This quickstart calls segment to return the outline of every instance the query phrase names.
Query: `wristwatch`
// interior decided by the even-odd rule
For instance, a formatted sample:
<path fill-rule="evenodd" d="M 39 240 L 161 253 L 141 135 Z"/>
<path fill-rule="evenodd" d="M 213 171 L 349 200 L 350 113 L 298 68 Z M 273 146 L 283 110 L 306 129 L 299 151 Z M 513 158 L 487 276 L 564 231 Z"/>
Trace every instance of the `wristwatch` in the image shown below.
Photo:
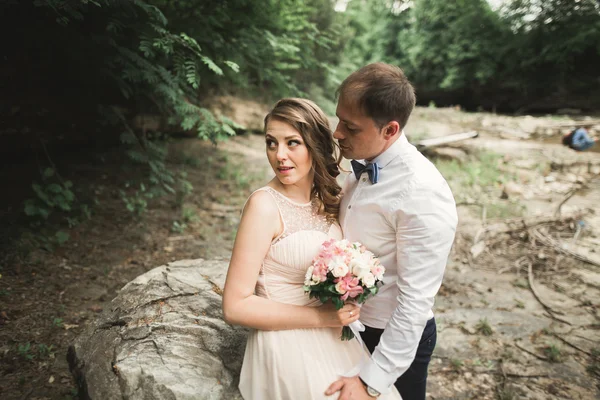
<path fill-rule="evenodd" d="M 365 388 L 367 393 L 370 397 L 377 398 L 382 394 L 367 384 L 359 377 L 362 383 Z"/>

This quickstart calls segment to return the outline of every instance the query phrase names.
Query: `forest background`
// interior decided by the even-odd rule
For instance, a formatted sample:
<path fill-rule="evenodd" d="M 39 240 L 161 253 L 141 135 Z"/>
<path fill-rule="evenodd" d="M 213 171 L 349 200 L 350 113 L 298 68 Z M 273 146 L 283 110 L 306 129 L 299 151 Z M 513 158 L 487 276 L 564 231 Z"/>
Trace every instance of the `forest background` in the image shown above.
<path fill-rule="evenodd" d="M 144 205 L 144 197 L 191 190 L 184 179 L 165 167 L 166 148 L 160 131 L 194 133 L 198 138 L 216 141 L 234 134 L 242 127 L 209 111 L 212 97 L 226 93 L 269 102 L 288 95 L 312 98 L 332 116 L 335 109 L 335 89 L 350 72 L 369 62 L 384 61 L 401 66 L 416 88 L 419 105 L 459 106 L 463 109 L 519 114 L 555 112 L 559 110 L 593 112 L 600 108 L 600 4 L 593 0 L 510 0 L 489 2 L 485 0 L 408 0 L 228 0 L 224 1 L 188 0 L 45 0 L 25 1 L 9 0 L 2 3 L 4 45 L 0 82 L 2 92 L 0 154 L 6 164 L 17 159 L 36 166 L 31 177 L 34 195 L 24 206 L 25 214 L 41 224 L 55 211 L 70 211 L 78 201 L 69 182 L 59 179 L 51 158 L 61 159 L 64 152 L 98 152 L 109 146 L 122 145 L 131 160 L 148 170 L 147 180 L 133 196 L 123 194 L 123 201 L 132 213 Z M 140 121 L 145 116 L 159 117 L 150 134 Z M 48 240 L 61 243 L 69 235 L 62 231 Z M 2 235 L 3 242 L 11 242 L 15 234 Z M 12 193 L 17 203 L 26 193 Z M 3 227 L 12 232 L 14 224 L 6 223 Z"/>
<path fill-rule="evenodd" d="M 78 250 L 84 256 L 88 250 L 63 247 L 83 237 L 77 228 L 94 217 L 97 221 L 90 231 L 120 231 L 123 214 L 135 219 L 147 213 L 153 201 L 166 198 L 180 216 L 165 222 L 167 233 L 184 233 L 187 224 L 202 223 L 183 206 L 188 198 L 206 189 L 194 186 L 181 164 L 199 169 L 208 160 L 182 156 L 175 164 L 169 153 L 174 138 L 182 137 L 217 143 L 248 129 L 212 111 L 215 98 L 228 95 L 269 104 L 285 96 L 307 97 L 317 102 L 330 116 L 335 114 L 335 89 L 348 74 L 369 62 L 382 61 L 400 66 L 416 87 L 418 105 L 519 115 L 599 113 L 600 101 L 600 2 L 593 0 L 347 0 L 30 0 L 3 0 L 0 8 L 3 44 L 0 65 L 0 152 L 4 192 L 0 205 L 0 327 L 16 321 L 10 310 L 27 311 L 16 303 L 32 296 L 33 282 L 63 294 L 68 265 L 51 264 L 57 259 L 74 259 Z M 21 336 L 18 332 L 33 331 L 31 320 L 24 321 L 3 350 L 7 367 L 2 376 L 25 375 L 15 365 L 31 356 L 43 362 L 59 343 Z M 252 179 L 247 170 L 219 157 L 219 177 L 230 181 L 229 196 L 241 187 L 245 197 Z M 65 325 L 70 305 L 65 311 L 61 294 L 56 309 L 43 314 L 48 330 Z M 156 257 L 143 268 L 159 265 Z M 111 283 L 118 289 L 123 283 L 120 278 Z M 85 274 L 93 259 L 80 268 Z M 73 308 L 85 296 L 72 299 Z M 109 301 L 111 292 L 97 297 Z M 106 246 L 115 253 L 115 241 Z M 31 366 L 30 377 L 40 368 Z M 107 265 L 106 270 L 104 278 L 112 277 Z"/>

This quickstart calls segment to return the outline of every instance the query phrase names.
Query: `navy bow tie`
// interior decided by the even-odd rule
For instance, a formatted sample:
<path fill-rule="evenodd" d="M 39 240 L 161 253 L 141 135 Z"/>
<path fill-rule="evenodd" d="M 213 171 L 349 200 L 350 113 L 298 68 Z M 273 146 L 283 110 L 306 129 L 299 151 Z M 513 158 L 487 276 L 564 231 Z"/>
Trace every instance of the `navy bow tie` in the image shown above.
<path fill-rule="evenodd" d="M 357 180 L 358 180 L 363 172 L 367 172 L 370 181 L 374 184 L 378 183 L 379 173 L 379 168 L 377 163 L 368 163 L 366 166 L 352 159 L 351 165 Z"/>

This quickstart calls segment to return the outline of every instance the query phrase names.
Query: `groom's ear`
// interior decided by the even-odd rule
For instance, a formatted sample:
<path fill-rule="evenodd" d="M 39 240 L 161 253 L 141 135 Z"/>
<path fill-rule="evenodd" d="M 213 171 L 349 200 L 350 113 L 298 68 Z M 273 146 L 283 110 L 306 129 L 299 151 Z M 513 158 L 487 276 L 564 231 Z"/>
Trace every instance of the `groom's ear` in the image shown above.
<path fill-rule="evenodd" d="M 385 139 L 388 140 L 394 137 L 401 131 L 401 127 L 397 121 L 391 121 L 383 127 L 383 134 Z"/>

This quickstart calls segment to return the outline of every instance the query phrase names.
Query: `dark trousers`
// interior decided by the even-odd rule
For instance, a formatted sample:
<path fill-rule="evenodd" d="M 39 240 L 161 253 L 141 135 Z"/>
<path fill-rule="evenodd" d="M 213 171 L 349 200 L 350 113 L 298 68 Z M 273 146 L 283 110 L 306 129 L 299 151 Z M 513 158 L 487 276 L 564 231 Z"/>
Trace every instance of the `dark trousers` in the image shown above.
<path fill-rule="evenodd" d="M 436 344 L 437 332 L 435 318 L 428 320 L 419 343 L 415 358 L 409 368 L 394 384 L 402 396 L 403 400 L 425 400 L 426 394 L 426 384 L 428 372 L 428 366 L 434 349 Z M 367 326 L 364 332 L 361 332 L 361 336 L 369 351 L 373 353 L 375 347 L 379 344 L 380 338 L 384 330 L 382 329 L 372 328 Z"/>

